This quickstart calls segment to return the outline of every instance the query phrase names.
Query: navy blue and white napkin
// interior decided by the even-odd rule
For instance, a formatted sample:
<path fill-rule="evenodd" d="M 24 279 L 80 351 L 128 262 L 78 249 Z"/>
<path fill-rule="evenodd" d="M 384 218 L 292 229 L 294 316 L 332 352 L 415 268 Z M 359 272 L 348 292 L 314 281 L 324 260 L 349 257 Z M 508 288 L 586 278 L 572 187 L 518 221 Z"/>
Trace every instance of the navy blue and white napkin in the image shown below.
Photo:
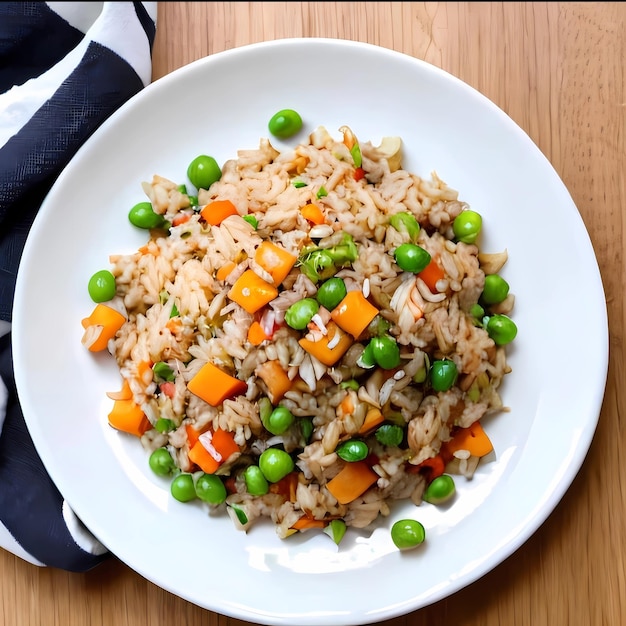
<path fill-rule="evenodd" d="M 107 549 L 86 529 L 67 504 L 48 475 L 32 443 L 20 407 L 15 387 L 11 346 L 11 316 L 18 265 L 29 230 L 43 200 L 57 177 L 83 143 L 116 110 L 151 81 L 153 44 L 155 35 L 157 2 L 1 2 L 0 7 L 0 547 L 34 564 L 77 572 L 88 571 L 110 555 Z"/>

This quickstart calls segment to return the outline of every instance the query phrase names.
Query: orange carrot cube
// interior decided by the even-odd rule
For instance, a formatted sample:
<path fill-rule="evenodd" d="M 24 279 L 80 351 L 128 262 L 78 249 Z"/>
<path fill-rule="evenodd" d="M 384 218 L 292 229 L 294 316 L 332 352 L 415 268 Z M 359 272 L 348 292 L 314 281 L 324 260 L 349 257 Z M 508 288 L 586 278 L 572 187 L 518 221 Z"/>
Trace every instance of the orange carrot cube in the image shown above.
<path fill-rule="evenodd" d="M 297 261 L 297 257 L 293 255 L 283 248 L 265 239 L 258 247 L 255 253 L 255 261 L 272 276 L 273 283 L 276 287 L 281 284 Z"/>
<path fill-rule="evenodd" d="M 353 342 L 352 337 L 341 329 L 338 325 L 330 321 L 326 327 L 328 332 L 325 336 L 321 337 L 317 342 L 304 337 L 299 340 L 299 344 L 310 354 L 329 367 L 334 365 L 346 352 Z"/>
<path fill-rule="evenodd" d="M 358 338 L 379 312 L 378 309 L 367 300 L 361 291 L 354 290 L 348 292 L 341 302 L 331 312 L 331 317 L 342 329 L 351 334 L 354 338 Z"/>
<path fill-rule="evenodd" d="M 253 314 L 267 304 L 272 300 L 278 296 L 278 289 L 263 279 L 251 269 L 248 269 L 237 279 L 228 293 L 229 298 L 240 305 L 248 312 Z"/>
<path fill-rule="evenodd" d="M 206 363 L 195 375 L 188 383 L 187 387 L 189 391 L 211 405 L 216 406 L 220 405 L 225 399 L 245 393 L 247 386 L 245 382 L 230 375 L 211 363 Z"/>

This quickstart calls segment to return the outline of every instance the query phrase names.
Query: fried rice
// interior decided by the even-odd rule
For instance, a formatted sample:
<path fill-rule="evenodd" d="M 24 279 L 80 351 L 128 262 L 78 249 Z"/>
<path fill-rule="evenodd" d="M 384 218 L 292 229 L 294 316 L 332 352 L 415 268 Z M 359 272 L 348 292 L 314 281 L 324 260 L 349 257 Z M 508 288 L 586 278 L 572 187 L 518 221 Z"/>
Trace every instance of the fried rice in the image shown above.
<path fill-rule="evenodd" d="M 168 226 L 151 230 L 149 241 L 138 252 L 110 256 L 118 293 L 111 303 L 127 320 L 108 345 L 135 403 L 140 406 L 150 425 L 140 438 L 147 452 L 166 447 L 180 472 L 195 474 L 201 470 L 190 458 L 190 432 L 231 432 L 238 449 L 227 458 L 221 458 L 215 472 L 229 488 L 225 503 L 207 506 L 211 515 L 227 510 L 237 527 L 245 529 L 260 519 L 271 519 L 280 538 L 289 536 L 302 518 L 319 521 L 317 528 L 339 518 L 349 527 L 364 528 L 389 514 L 394 501 L 409 500 L 419 506 L 431 476 L 426 461 L 437 457 L 456 429 L 468 427 L 504 409 L 499 386 L 510 371 L 504 345 L 497 345 L 472 311 L 481 299 L 486 274 L 498 272 L 507 261 L 507 252 L 485 253 L 474 243 L 458 242 L 452 229 L 455 218 L 470 206 L 434 172 L 428 180 L 402 168 L 402 141 L 396 137 L 386 138 L 378 145 L 361 141 L 358 168 L 352 149 L 357 140 L 347 126 L 336 138 L 321 126 L 297 146 L 278 152 L 267 138 L 223 164 L 221 178 L 194 198 L 175 182 L 158 175 L 142 186 L 154 210 Z M 284 321 L 290 305 L 307 298 L 315 299 L 320 285 L 329 275 L 342 278 L 348 292 L 359 292 L 376 313 L 363 332 L 350 336 L 343 354 L 332 364 L 324 363 L 308 346 L 327 338 L 336 316 L 322 306 L 304 329 L 294 329 Z M 341 443 L 357 439 L 367 444 L 366 462 L 376 480 L 350 502 L 339 502 L 327 485 L 349 463 L 337 453 Z M 418 273 L 401 270 L 392 253 L 412 235 L 389 224 L 394 214 L 411 214 L 421 227 L 414 242 L 427 251 L 441 273 L 433 286 Z M 248 493 L 243 470 L 258 463 L 262 451 L 274 447 L 286 451 L 294 461 L 294 470 L 261 496 Z M 244 384 L 239 392 L 214 405 L 189 390 L 189 384 L 208 362 Z M 252 313 L 232 296 L 238 281 L 249 271 L 275 288 L 274 297 Z M 367 343 L 382 332 L 394 339 L 400 353 L 399 365 L 386 369 L 362 360 Z M 334 264 L 322 278 L 307 270 L 305 251 L 331 250 L 348 242 L 356 252 L 350 260 Z M 295 260 L 278 285 L 256 253 L 263 242 L 271 242 Z M 274 435 L 264 427 L 261 406 L 264 398 L 289 410 L 295 421 L 284 433 Z M 453 360 L 459 375 L 453 387 L 435 392 L 427 377 L 429 365 L 440 359 Z M 402 426 L 402 441 L 396 445 L 383 444 L 364 424 L 373 409 L 384 423 Z M 446 461 L 446 471 L 471 477 L 481 459 L 462 451 Z M 237 211 L 211 226 L 200 210 L 215 200 L 229 200 Z M 278 397 L 273 380 L 264 374 L 263 363 L 277 363 L 289 382 Z M 166 363 L 173 374 L 168 386 L 153 372 L 155 363 Z M 511 314 L 515 298 L 511 293 L 489 313 Z M 303 207 L 315 207 L 323 219 L 311 221 Z M 155 429 L 158 420 L 169 420 L 170 429 Z"/>

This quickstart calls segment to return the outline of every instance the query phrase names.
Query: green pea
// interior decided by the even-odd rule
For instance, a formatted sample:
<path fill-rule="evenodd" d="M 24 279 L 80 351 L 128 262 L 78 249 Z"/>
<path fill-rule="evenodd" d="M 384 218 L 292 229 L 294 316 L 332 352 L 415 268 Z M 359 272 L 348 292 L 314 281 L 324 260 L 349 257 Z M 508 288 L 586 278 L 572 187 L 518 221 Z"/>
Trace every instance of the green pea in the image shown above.
<path fill-rule="evenodd" d="M 227 491 L 224 483 L 220 477 L 216 475 L 203 473 L 197 479 L 195 483 L 195 490 L 198 498 L 210 504 L 217 505 L 225 501 L 227 496 Z"/>
<path fill-rule="evenodd" d="M 382 335 L 384 336 L 371 338 L 370 344 L 372 347 L 372 353 L 376 363 L 380 367 L 387 370 L 395 368 L 400 364 L 400 350 L 398 345 L 394 338 L 389 335 Z"/>
<path fill-rule="evenodd" d="M 305 329 L 313 317 L 319 310 L 319 304 L 314 298 L 305 298 L 292 304 L 285 313 L 285 321 L 292 329 L 301 330 Z"/>
<path fill-rule="evenodd" d="M 261 453 L 259 460 L 259 467 L 264 476 L 269 482 L 274 483 L 282 479 L 294 469 L 294 464 L 293 460 L 289 454 L 280 448 L 268 448 Z"/>
<path fill-rule="evenodd" d="M 267 419 L 265 426 L 268 431 L 273 434 L 278 435 L 282 434 L 291 426 L 295 419 L 292 413 L 284 406 L 277 406 L 271 413 Z"/>
<path fill-rule="evenodd" d="M 153 208 L 150 202 L 139 202 L 130 209 L 128 216 L 129 221 L 135 226 L 142 229 L 149 229 L 161 227 L 164 223 L 164 218 L 160 215 L 154 212 Z"/>
<path fill-rule="evenodd" d="M 170 487 L 171 495 L 177 500 L 181 502 L 188 502 L 193 500 L 197 497 L 192 474 L 190 473 L 181 473 L 173 479 Z"/>
<path fill-rule="evenodd" d="M 172 420 L 164 418 L 158 418 L 155 424 L 155 428 L 158 432 L 163 433 L 171 432 L 177 428 L 176 423 Z"/>
<path fill-rule="evenodd" d="M 486 325 L 486 330 L 489 335 L 497 345 L 504 345 L 509 343 L 514 340 L 517 334 L 517 328 L 514 322 L 507 316 L 500 314 L 490 316 Z"/>
<path fill-rule="evenodd" d="M 88 282 L 88 292 L 92 300 L 97 303 L 110 301 L 116 294 L 116 283 L 114 275 L 108 270 L 100 270 L 92 275 Z"/>
<path fill-rule="evenodd" d="M 472 306 L 469 311 L 471 316 L 475 318 L 477 320 L 482 320 L 485 314 L 485 310 L 484 309 L 479 303 L 472 305 Z"/>
<path fill-rule="evenodd" d="M 394 424 L 383 424 L 376 430 L 375 435 L 376 439 L 382 444 L 387 446 L 396 447 L 400 445 L 404 437 L 404 431 L 401 426 Z"/>
<path fill-rule="evenodd" d="M 453 478 L 446 474 L 437 477 L 431 481 L 424 493 L 423 498 L 424 501 L 434 504 L 441 504 L 451 499 L 455 493 L 455 484 Z"/>
<path fill-rule="evenodd" d="M 416 520 L 410 519 L 403 519 L 395 522 L 391 528 L 391 538 L 396 547 L 401 550 L 411 549 L 423 543 L 425 539 L 425 530 L 422 524 Z"/>
<path fill-rule="evenodd" d="M 482 219 L 481 215 L 474 211 L 468 209 L 461 212 L 453 221 L 453 232 L 458 241 L 469 244 L 474 244 L 482 228 Z"/>
<path fill-rule="evenodd" d="M 394 252 L 395 261 L 402 270 L 414 273 L 419 273 L 427 267 L 431 260 L 431 255 L 424 248 L 412 243 L 404 243 L 397 247 Z"/>
<path fill-rule="evenodd" d="M 150 455 L 149 460 L 149 466 L 154 473 L 159 476 L 166 476 L 173 473 L 176 468 L 174 461 L 169 451 L 164 447 L 155 449 Z"/>
<path fill-rule="evenodd" d="M 412 241 L 416 241 L 420 231 L 420 226 L 413 214 L 408 212 L 401 212 L 391 216 L 389 220 L 390 224 L 398 231 L 402 233 L 406 233 Z"/>
<path fill-rule="evenodd" d="M 269 486 L 268 482 L 260 468 L 256 465 L 252 465 L 247 467 L 244 473 L 244 479 L 247 491 L 252 495 L 259 496 L 267 494 L 269 490 Z"/>
<path fill-rule="evenodd" d="M 448 390 L 456 383 L 458 376 L 458 370 L 455 362 L 450 359 L 443 359 L 432 362 L 430 375 L 432 388 L 436 391 L 443 392 Z"/>
<path fill-rule="evenodd" d="M 370 336 L 381 336 L 388 332 L 392 325 L 390 321 L 384 318 L 381 314 L 376 314 L 366 329 L 366 333 Z"/>
<path fill-rule="evenodd" d="M 485 276 L 484 288 L 481 297 L 483 302 L 488 305 L 497 304 L 503 301 L 507 298 L 509 291 L 509 283 L 498 274 L 491 274 Z"/>
<path fill-rule="evenodd" d="M 199 155 L 190 162 L 187 171 L 187 175 L 191 183 L 198 189 L 208 189 L 212 184 L 220 179 L 222 174 L 220 167 L 217 162 L 212 156 L 204 155 Z"/>
<path fill-rule="evenodd" d="M 374 356 L 373 344 L 370 341 L 365 347 L 363 351 L 357 360 L 357 366 L 365 369 L 369 369 L 373 368 L 376 364 L 376 360 Z"/>
<path fill-rule="evenodd" d="M 350 462 L 354 462 L 364 460 L 369 454 L 369 449 L 366 443 L 361 440 L 353 439 L 344 442 L 337 447 L 336 452 L 339 457 L 345 461 Z"/>
<path fill-rule="evenodd" d="M 247 222 L 255 229 L 257 229 L 258 225 L 258 221 L 256 217 L 252 214 L 248 214 L 243 216 L 243 219 Z"/>
<path fill-rule="evenodd" d="M 271 134 L 280 139 L 286 139 L 291 137 L 300 131 L 303 125 L 302 117 L 294 110 L 290 109 L 283 109 L 274 114 L 269 121 L 268 128 Z"/>
<path fill-rule="evenodd" d="M 339 277 L 334 277 L 327 280 L 321 284 L 317 292 L 316 297 L 320 305 L 331 311 L 340 303 L 347 294 L 347 289 L 344 280 Z"/>

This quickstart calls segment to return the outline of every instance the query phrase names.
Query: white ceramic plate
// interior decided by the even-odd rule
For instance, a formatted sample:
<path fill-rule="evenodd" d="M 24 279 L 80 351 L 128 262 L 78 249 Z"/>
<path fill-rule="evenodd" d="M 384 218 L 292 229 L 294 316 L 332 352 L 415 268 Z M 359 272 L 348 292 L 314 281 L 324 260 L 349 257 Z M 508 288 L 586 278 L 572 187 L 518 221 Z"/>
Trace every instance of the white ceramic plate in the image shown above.
<path fill-rule="evenodd" d="M 605 299 L 596 259 L 583 222 L 564 184 L 528 136 L 491 102 L 458 79 L 426 63 L 386 49 L 341 40 L 295 39 L 246 46 L 199 60 L 150 85 L 112 116 L 73 159 L 50 192 L 31 231 L 19 272 L 13 320 L 16 380 L 28 427 L 48 471 L 79 517 L 113 553 L 148 580 L 202 607 L 251 622 L 290 625 L 362 625 L 405 614 L 452 594 L 497 566 L 537 530 L 567 490 L 583 462 L 596 427 L 606 380 L 608 351 Z M 140 184 L 157 173 L 178 182 L 186 181 L 186 166 L 195 155 L 208 152 L 222 162 L 241 148 L 256 148 L 271 116 L 282 107 L 298 110 L 306 125 L 287 145 L 300 140 L 320 124 L 334 134 L 346 123 L 360 139 L 378 142 L 384 135 L 401 135 L 405 146 L 404 167 L 427 178 L 433 169 L 484 217 L 483 250 L 509 252 L 505 275 L 517 297 L 513 316 L 519 331 L 508 357 L 513 370 L 500 391 L 511 411 L 487 422 L 497 459 L 481 467 L 472 482 L 458 481 L 459 496 L 450 508 L 400 506 L 373 533 L 350 533 L 338 549 L 323 533 L 278 539 L 271 525 L 254 526 L 248 534 L 237 531 L 228 517 L 209 518 L 203 508 L 172 501 L 167 484 L 151 474 L 140 442 L 110 429 L 105 418 L 111 404 L 104 393 L 118 388 L 119 378 L 111 356 L 90 354 L 81 344 L 81 319 L 93 309 L 85 287 L 92 273 L 108 265 L 108 254 L 135 250 L 146 238 L 126 222 L 129 207 L 145 199 Z M 428 536 L 421 549 L 400 553 L 392 544 L 388 530 L 395 519 L 410 516 L 421 520 Z M 581 341 L 581 292 L 584 296 L 584 341 Z"/>

